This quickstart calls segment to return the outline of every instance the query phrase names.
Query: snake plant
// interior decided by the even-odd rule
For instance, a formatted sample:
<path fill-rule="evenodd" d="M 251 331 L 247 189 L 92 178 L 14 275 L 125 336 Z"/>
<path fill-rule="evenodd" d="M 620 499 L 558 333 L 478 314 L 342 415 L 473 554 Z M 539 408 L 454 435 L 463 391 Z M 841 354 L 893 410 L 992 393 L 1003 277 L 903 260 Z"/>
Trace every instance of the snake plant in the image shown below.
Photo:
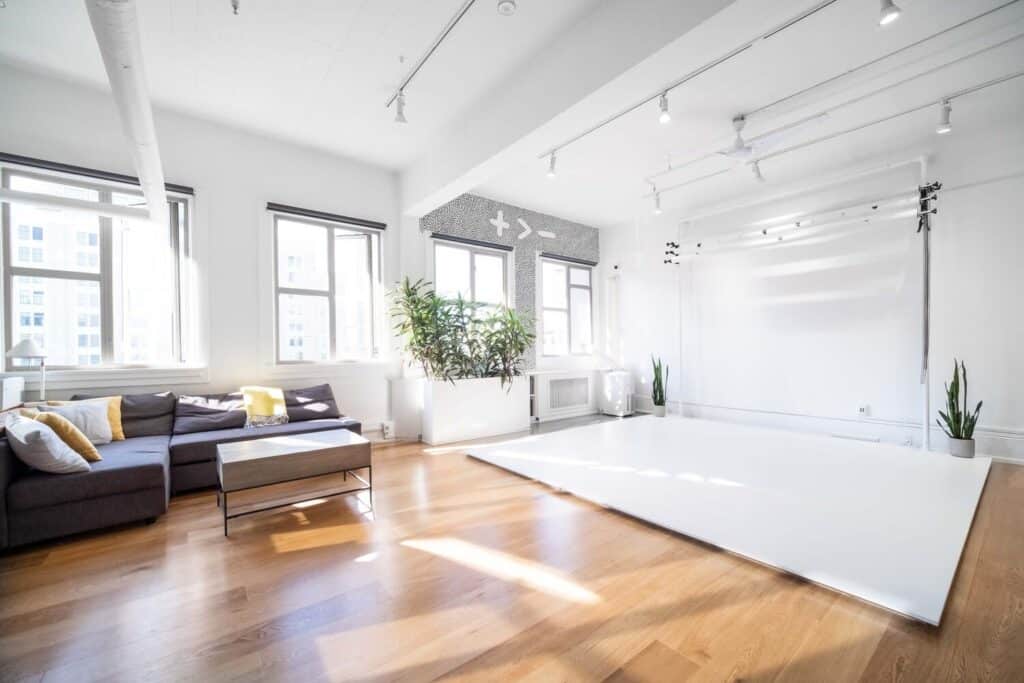
<path fill-rule="evenodd" d="M 667 365 L 663 365 L 662 361 L 659 357 L 656 361 L 652 354 L 651 358 L 653 370 L 652 389 L 652 401 L 655 406 L 664 406 L 666 402 L 666 394 L 665 385 L 667 381 L 669 369 Z"/>
<path fill-rule="evenodd" d="M 947 436 L 954 439 L 967 440 L 972 439 L 975 428 L 983 402 L 979 401 L 973 412 L 970 411 L 967 401 L 967 374 L 964 362 L 954 359 L 954 374 L 951 382 L 945 385 L 947 400 L 946 411 L 939 410 L 941 420 L 937 419 L 937 423 Z"/>

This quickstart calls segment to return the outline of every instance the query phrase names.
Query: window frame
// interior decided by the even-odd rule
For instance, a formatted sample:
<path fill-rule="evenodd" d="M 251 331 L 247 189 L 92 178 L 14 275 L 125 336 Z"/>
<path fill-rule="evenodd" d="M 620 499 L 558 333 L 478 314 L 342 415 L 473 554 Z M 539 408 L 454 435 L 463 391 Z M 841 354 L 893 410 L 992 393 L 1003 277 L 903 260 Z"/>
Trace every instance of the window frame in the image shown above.
<path fill-rule="evenodd" d="M 379 229 L 367 228 L 349 223 L 315 218 L 269 209 L 272 221 L 273 327 L 274 361 L 276 365 L 287 366 L 366 361 L 378 358 L 380 354 L 380 343 L 378 303 L 381 296 L 383 237 Z M 360 233 L 367 238 L 367 266 L 370 277 L 370 324 L 371 352 L 369 358 L 339 358 L 337 354 L 336 301 L 335 252 L 333 243 L 334 230 L 339 229 Z M 327 299 L 329 319 L 329 360 L 286 360 L 281 357 L 280 299 L 282 294 L 323 297 Z M 282 286 L 279 280 L 279 247 L 280 225 L 281 220 L 324 228 L 327 259 L 328 289 L 324 290 Z M 374 236 L 377 240 L 376 251 L 374 247 Z"/>
<path fill-rule="evenodd" d="M 511 252 L 506 249 L 461 241 L 434 236 L 430 239 L 433 243 L 431 254 L 433 275 L 432 282 L 436 290 L 437 276 L 437 248 L 441 246 L 466 251 L 470 253 L 470 269 L 469 273 L 470 285 L 470 297 L 467 301 L 476 302 L 476 255 L 495 256 L 501 257 L 502 267 L 501 281 L 502 285 L 502 300 L 497 306 L 510 307 L 509 276 L 509 256 Z M 485 306 L 495 306 L 495 304 L 488 302 L 478 302 Z"/>
<path fill-rule="evenodd" d="M 539 277 L 540 311 L 541 335 L 539 341 L 541 357 L 546 358 L 560 358 L 568 356 L 575 356 L 579 357 L 593 355 L 594 337 L 594 266 L 588 264 L 548 257 L 541 255 L 538 271 Z M 573 351 L 572 289 L 578 289 L 587 291 L 590 308 L 591 349 L 587 351 Z M 544 352 L 543 327 L 544 312 L 549 311 L 565 312 L 567 319 L 567 352 L 554 354 Z M 565 308 L 546 306 L 544 300 L 544 263 L 550 263 L 565 267 L 565 292 L 566 304 Z M 571 273 L 573 268 L 588 272 L 588 285 L 572 284 Z"/>
<path fill-rule="evenodd" d="M 99 308 L 101 352 L 99 365 L 46 364 L 48 370 L 93 371 L 167 367 L 165 364 L 115 363 L 114 308 L 113 219 L 109 216 L 98 215 L 99 229 L 97 243 L 99 258 L 96 272 L 14 265 L 12 247 L 11 202 L 3 202 L 0 206 L 0 244 L 4 308 L 3 323 L 4 348 L 9 349 L 14 345 L 13 286 L 14 278 L 21 277 L 98 282 L 100 302 Z M 188 194 L 168 191 L 170 245 L 174 252 L 172 319 L 172 364 L 176 366 L 185 364 L 184 341 L 182 337 L 183 287 L 182 271 L 191 256 L 189 249 L 192 200 Z M 0 165 L 0 187 L 9 189 L 13 176 L 96 191 L 98 204 L 110 203 L 113 194 L 144 195 L 137 186 L 97 180 L 69 173 L 27 170 L 16 165 Z M 14 365 L 14 358 L 5 358 L 3 367 L 6 372 L 14 373 L 23 372 L 32 368 Z M 33 232 L 32 241 L 37 242 Z"/>

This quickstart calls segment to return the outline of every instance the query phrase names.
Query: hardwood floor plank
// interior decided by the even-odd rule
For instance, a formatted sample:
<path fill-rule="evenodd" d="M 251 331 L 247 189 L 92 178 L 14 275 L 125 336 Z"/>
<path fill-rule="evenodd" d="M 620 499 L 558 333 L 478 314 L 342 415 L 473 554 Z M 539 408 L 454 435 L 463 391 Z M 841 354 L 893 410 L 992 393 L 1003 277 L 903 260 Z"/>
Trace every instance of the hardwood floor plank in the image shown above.
<path fill-rule="evenodd" d="M 1024 680 L 1024 468 L 994 464 L 940 628 L 924 626 L 702 544 L 629 518 L 465 457 L 458 448 L 429 449 L 419 444 L 374 444 L 374 513 L 351 496 L 232 521 L 231 537 L 224 539 L 212 491 L 173 498 L 169 513 L 152 526 L 129 526 L 0 555 L 0 680 L 321 681 L 667 680 L 864 681 Z"/>

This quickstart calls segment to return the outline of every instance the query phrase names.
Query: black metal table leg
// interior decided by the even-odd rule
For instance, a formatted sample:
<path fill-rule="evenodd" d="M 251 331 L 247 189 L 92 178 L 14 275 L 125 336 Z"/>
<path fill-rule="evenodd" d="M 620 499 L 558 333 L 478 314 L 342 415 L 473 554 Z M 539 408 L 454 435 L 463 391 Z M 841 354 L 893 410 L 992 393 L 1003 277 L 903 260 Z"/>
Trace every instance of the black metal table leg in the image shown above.
<path fill-rule="evenodd" d="M 228 535 L 228 512 L 227 497 L 227 493 L 225 490 L 223 493 L 223 503 L 222 507 L 223 515 L 223 532 L 225 537 L 229 536 Z"/>

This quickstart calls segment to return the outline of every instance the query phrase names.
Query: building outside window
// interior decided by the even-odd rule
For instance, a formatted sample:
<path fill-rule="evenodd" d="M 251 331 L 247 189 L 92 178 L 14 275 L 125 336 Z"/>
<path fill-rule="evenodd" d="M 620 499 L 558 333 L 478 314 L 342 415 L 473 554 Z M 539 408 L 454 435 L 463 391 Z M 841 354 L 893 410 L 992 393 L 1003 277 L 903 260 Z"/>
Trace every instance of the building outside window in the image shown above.
<path fill-rule="evenodd" d="M 592 269 L 588 266 L 543 258 L 541 262 L 541 291 L 542 311 L 540 320 L 542 333 L 542 354 L 546 356 L 561 356 L 571 354 L 588 354 L 592 352 L 593 342 L 592 303 Z"/>
<path fill-rule="evenodd" d="M 368 359 L 378 355 L 379 325 L 381 231 L 337 221 L 313 219 L 273 212 L 275 240 L 275 273 L 276 357 L 278 363 L 321 362 Z"/>
<path fill-rule="evenodd" d="M 46 351 L 48 368 L 113 367 L 179 364 L 182 360 L 180 285 L 182 281 L 181 263 L 187 258 L 189 198 L 179 195 L 169 195 L 171 224 L 158 227 L 147 221 L 65 210 L 57 206 L 34 206 L 13 202 L 4 213 L 2 232 L 4 241 L 5 343 L 7 348 L 25 338 L 34 338 Z M 98 181 L 91 178 L 6 167 L 2 172 L 2 187 L 25 192 L 136 208 L 145 202 L 141 192 L 131 186 Z M 8 371 L 27 364 L 24 360 L 7 359 Z M 19 243 L 27 239 L 31 246 L 27 250 Z"/>
<path fill-rule="evenodd" d="M 442 297 L 453 299 L 459 296 L 468 301 L 483 304 L 482 310 L 486 312 L 500 306 L 508 306 L 507 279 L 508 265 L 507 260 L 508 252 L 499 249 L 461 243 L 434 237 L 434 271 L 433 280 L 435 292 Z"/>

